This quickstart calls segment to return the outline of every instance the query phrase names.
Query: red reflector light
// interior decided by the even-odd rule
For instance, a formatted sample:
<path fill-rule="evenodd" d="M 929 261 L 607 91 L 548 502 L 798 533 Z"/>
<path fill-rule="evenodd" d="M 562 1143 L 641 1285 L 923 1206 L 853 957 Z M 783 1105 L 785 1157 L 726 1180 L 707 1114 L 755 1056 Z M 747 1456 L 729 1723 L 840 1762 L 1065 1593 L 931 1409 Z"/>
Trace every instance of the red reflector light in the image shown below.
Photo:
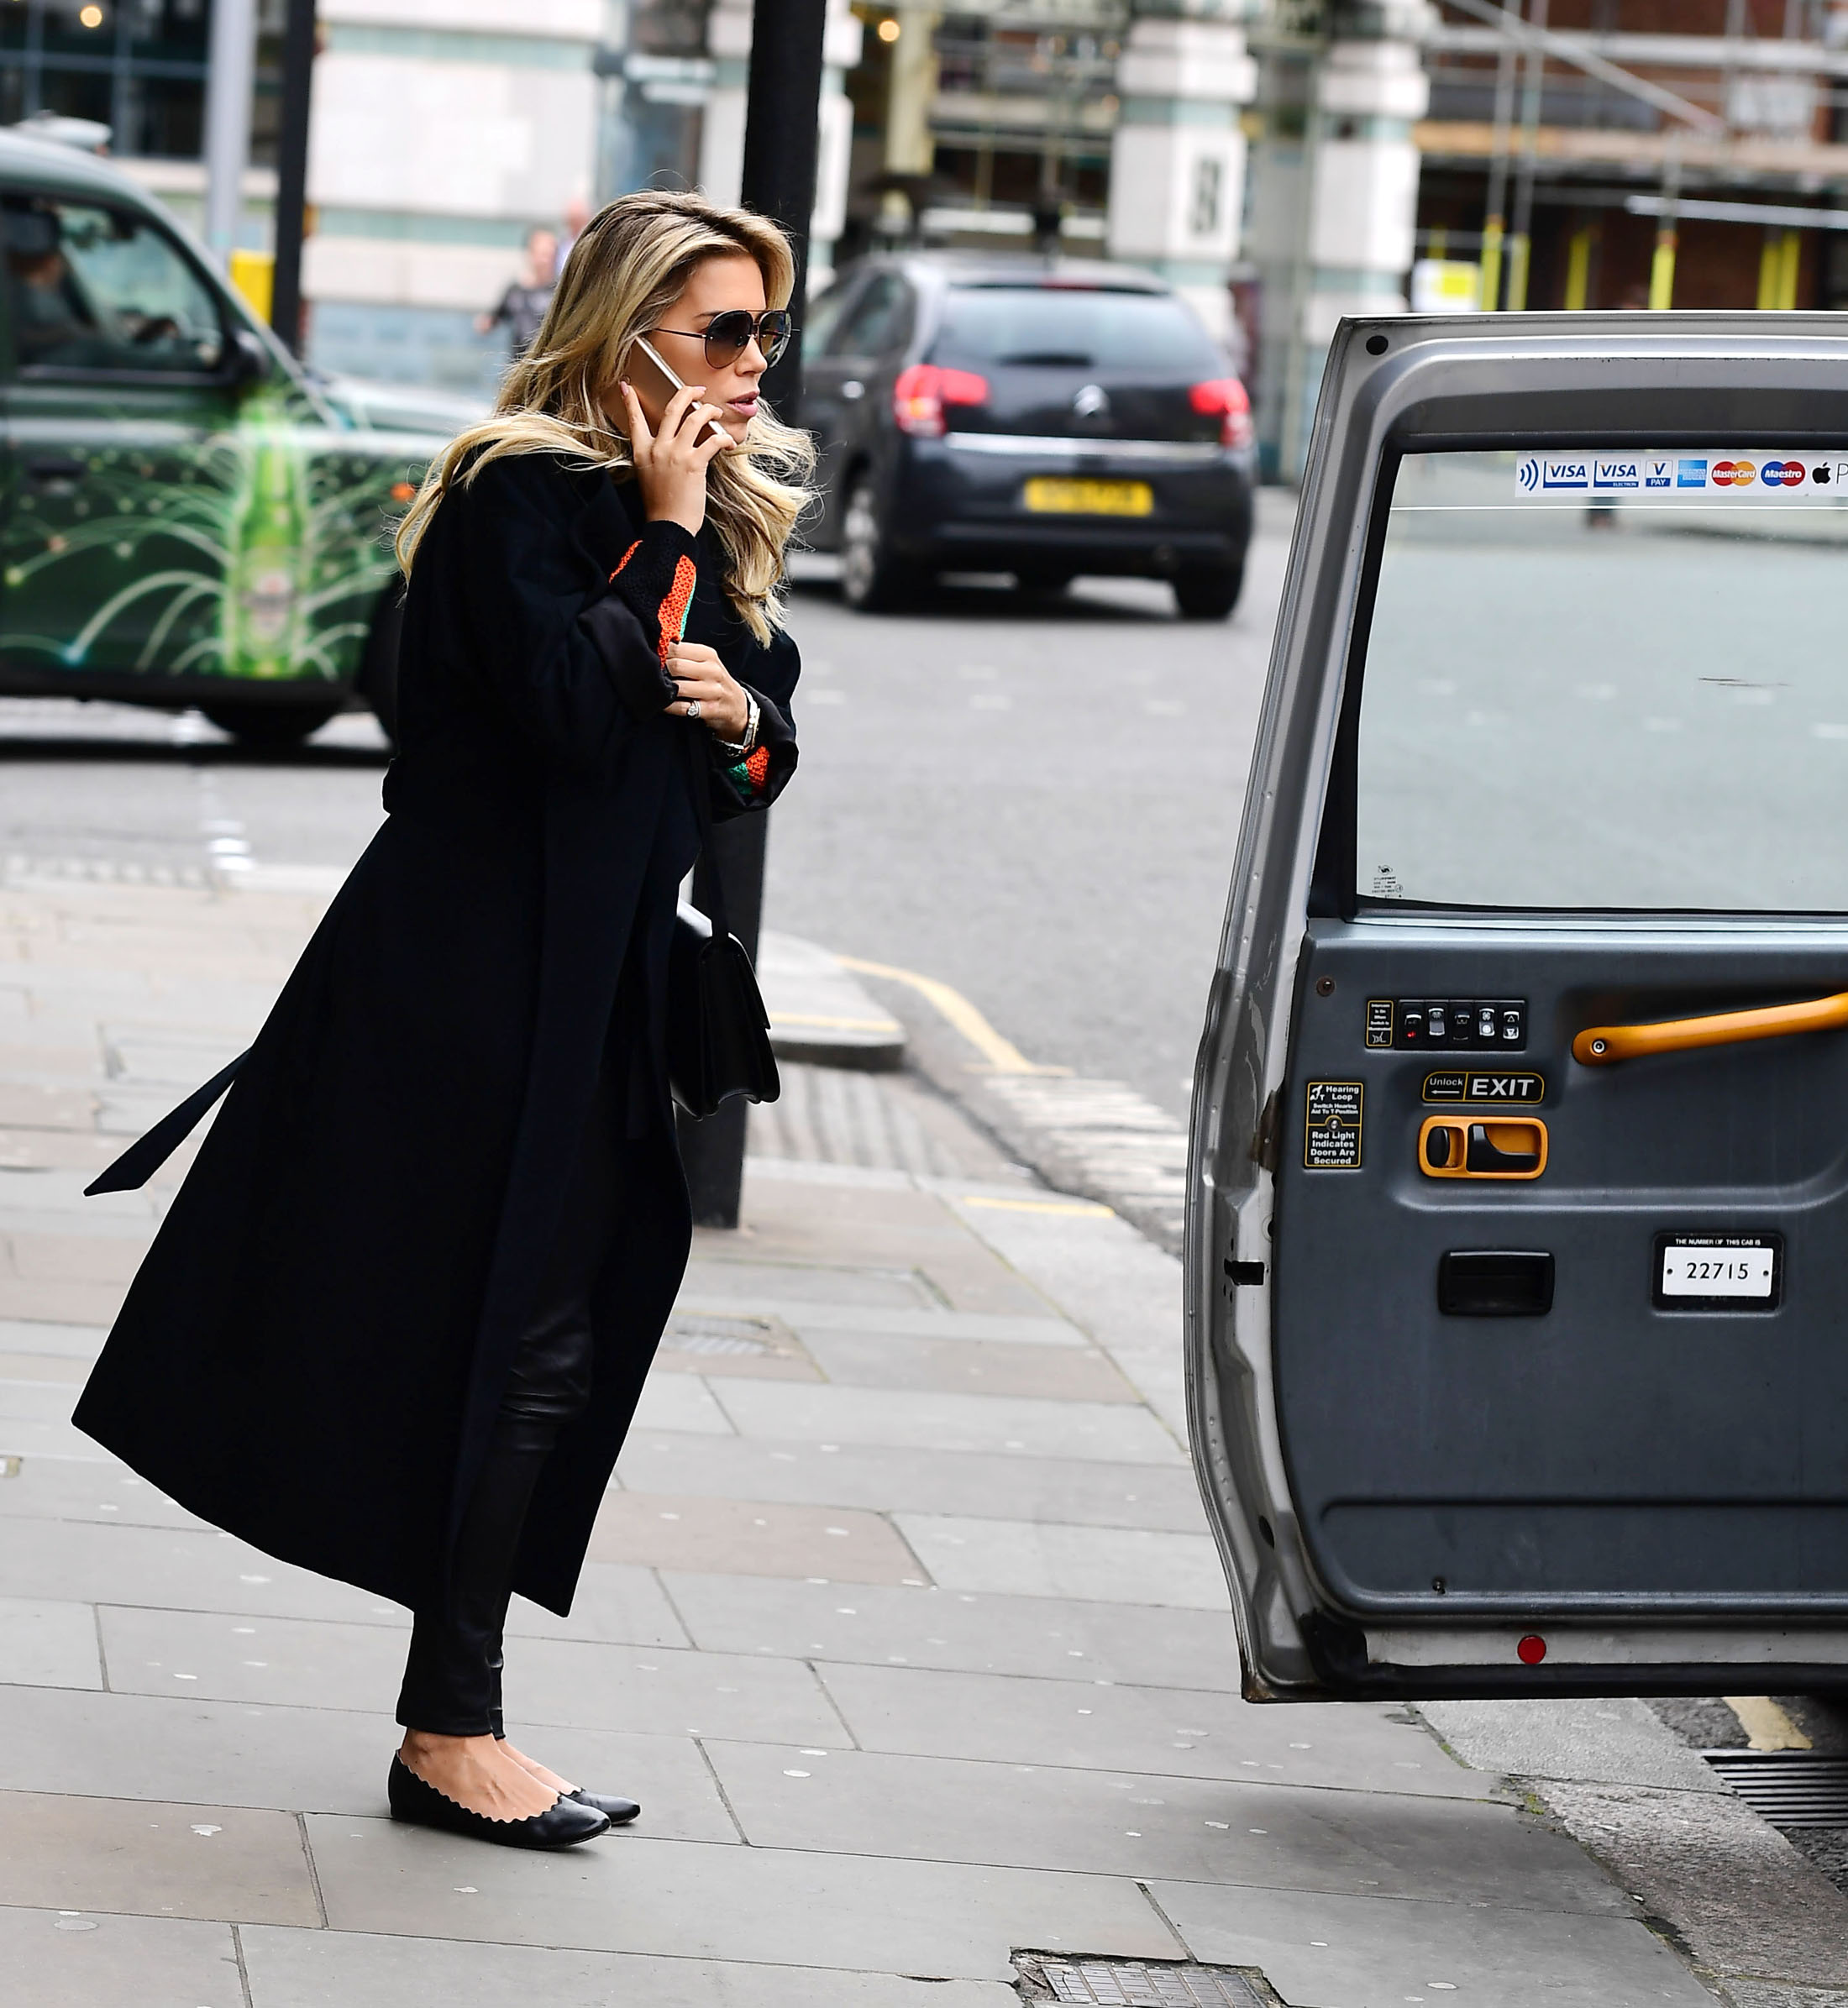
<path fill-rule="evenodd" d="M 1535 1633 L 1521 1637 L 1517 1646 L 1517 1654 L 1524 1665 L 1536 1666 L 1545 1659 L 1547 1649 L 1545 1638 Z"/>
<path fill-rule="evenodd" d="M 913 364 L 900 372 L 895 381 L 892 396 L 894 417 L 900 430 L 916 436 L 941 437 L 946 430 L 945 406 L 976 406 L 986 402 L 990 387 L 985 379 L 978 373 L 930 364 Z"/>
<path fill-rule="evenodd" d="M 1189 390 L 1189 401 L 1194 410 L 1203 416 L 1217 416 L 1221 419 L 1221 434 L 1222 445 L 1230 448 L 1250 447 L 1254 435 L 1248 397 L 1242 382 L 1234 376 L 1194 384 Z"/>

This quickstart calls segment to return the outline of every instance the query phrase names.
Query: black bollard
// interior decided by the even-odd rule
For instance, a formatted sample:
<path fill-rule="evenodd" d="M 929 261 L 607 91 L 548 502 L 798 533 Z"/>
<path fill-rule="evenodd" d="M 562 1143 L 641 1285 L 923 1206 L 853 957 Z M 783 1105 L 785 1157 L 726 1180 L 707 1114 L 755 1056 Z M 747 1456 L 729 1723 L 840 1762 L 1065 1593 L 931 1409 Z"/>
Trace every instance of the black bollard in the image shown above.
<path fill-rule="evenodd" d="M 799 330 L 805 314 L 809 226 L 816 195 L 818 127 L 827 0 L 754 0 L 741 193 L 743 205 L 777 220 L 790 236 L 796 267 L 790 309 Z M 735 1098 L 702 1122 L 679 1116 L 679 1133 L 696 1224 L 733 1229 L 738 1224 L 748 1104 Z M 736 819 L 715 829 L 712 842 L 735 933 L 755 958 L 761 920 L 768 817 L 761 814 Z M 793 422 L 799 415 L 801 378 L 800 336 L 765 375 L 764 394 L 781 417 Z M 694 899 L 703 911 L 710 912 L 706 860 L 695 872 Z"/>

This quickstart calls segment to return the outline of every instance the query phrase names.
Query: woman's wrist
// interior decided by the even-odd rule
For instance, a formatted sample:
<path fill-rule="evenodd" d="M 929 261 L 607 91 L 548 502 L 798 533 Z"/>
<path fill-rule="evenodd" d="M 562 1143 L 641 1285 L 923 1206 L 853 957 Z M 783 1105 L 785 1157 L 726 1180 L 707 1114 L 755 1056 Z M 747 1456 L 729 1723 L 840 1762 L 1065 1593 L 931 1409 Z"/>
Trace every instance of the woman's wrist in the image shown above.
<path fill-rule="evenodd" d="M 728 759 L 734 761 L 747 758 L 754 747 L 759 730 L 760 710 L 757 699 L 747 689 L 743 693 L 748 708 L 741 736 L 735 741 L 719 737 L 717 726 L 713 728 L 717 750 Z"/>
<path fill-rule="evenodd" d="M 696 537 L 703 526 L 704 518 L 703 495 L 698 506 L 677 509 L 664 501 L 658 505 L 644 493 L 643 502 L 648 521 L 651 522 L 670 522 L 685 530 L 689 536 Z"/>

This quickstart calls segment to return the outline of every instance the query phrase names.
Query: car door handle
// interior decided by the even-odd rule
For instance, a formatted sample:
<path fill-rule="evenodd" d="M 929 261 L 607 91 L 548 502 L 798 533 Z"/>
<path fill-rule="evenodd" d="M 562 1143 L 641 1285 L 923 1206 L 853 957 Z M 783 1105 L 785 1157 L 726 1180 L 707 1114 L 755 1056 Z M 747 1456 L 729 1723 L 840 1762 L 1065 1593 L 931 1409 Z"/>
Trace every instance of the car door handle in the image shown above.
<path fill-rule="evenodd" d="M 1441 1115 L 1425 1119 L 1418 1140 L 1420 1166 L 1426 1177 L 1531 1181 L 1544 1173 L 1549 1156 L 1546 1125 L 1539 1119 L 1473 1120 L 1467 1117 Z"/>
<path fill-rule="evenodd" d="M 28 477 L 35 481 L 68 481 L 80 480 L 86 471 L 81 463 L 70 457 L 41 456 L 26 462 Z"/>
<path fill-rule="evenodd" d="M 1588 1066 L 1606 1066 L 1646 1056 L 1835 1029 L 1848 1025 L 1848 991 L 1817 999 L 1745 1010 L 1630 1025 L 1604 1025 L 1587 1028 L 1576 1035 L 1572 1048 L 1575 1061 Z"/>
<path fill-rule="evenodd" d="M 858 401 L 864 394 L 864 384 L 859 380 L 850 379 L 842 383 L 840 393 L 843 400 L 850 401 Z"/>

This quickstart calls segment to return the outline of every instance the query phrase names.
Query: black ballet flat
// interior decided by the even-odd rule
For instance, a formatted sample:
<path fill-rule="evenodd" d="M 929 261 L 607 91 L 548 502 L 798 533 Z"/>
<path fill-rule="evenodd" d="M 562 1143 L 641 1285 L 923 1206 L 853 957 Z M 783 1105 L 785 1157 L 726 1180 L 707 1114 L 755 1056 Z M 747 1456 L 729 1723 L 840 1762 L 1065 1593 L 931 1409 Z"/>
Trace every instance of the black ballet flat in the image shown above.
<path fill-rule="evenodd" d="M 391 1818 L 513 1848 L 545 1850 L 564 1848 L 599 1836 L 608 1830 L 612 1821 L 598 1806 L 563 1796 L 543 1813 L 519 1821 L 498 1821 L 477 1814 L 448 1797 L 417 1775 L 395 1754 L 388 1774 L 388 1797 Z"/>
<path fill-rule="evenodd" d="M 612 1827 L 625 1826 L 638 1818 L 641 1808 L 638 1803 L 623 1797 L 598 1794 L 580 1788 L 567 1793 L 564 1797 L 602 1814 Z"/>

